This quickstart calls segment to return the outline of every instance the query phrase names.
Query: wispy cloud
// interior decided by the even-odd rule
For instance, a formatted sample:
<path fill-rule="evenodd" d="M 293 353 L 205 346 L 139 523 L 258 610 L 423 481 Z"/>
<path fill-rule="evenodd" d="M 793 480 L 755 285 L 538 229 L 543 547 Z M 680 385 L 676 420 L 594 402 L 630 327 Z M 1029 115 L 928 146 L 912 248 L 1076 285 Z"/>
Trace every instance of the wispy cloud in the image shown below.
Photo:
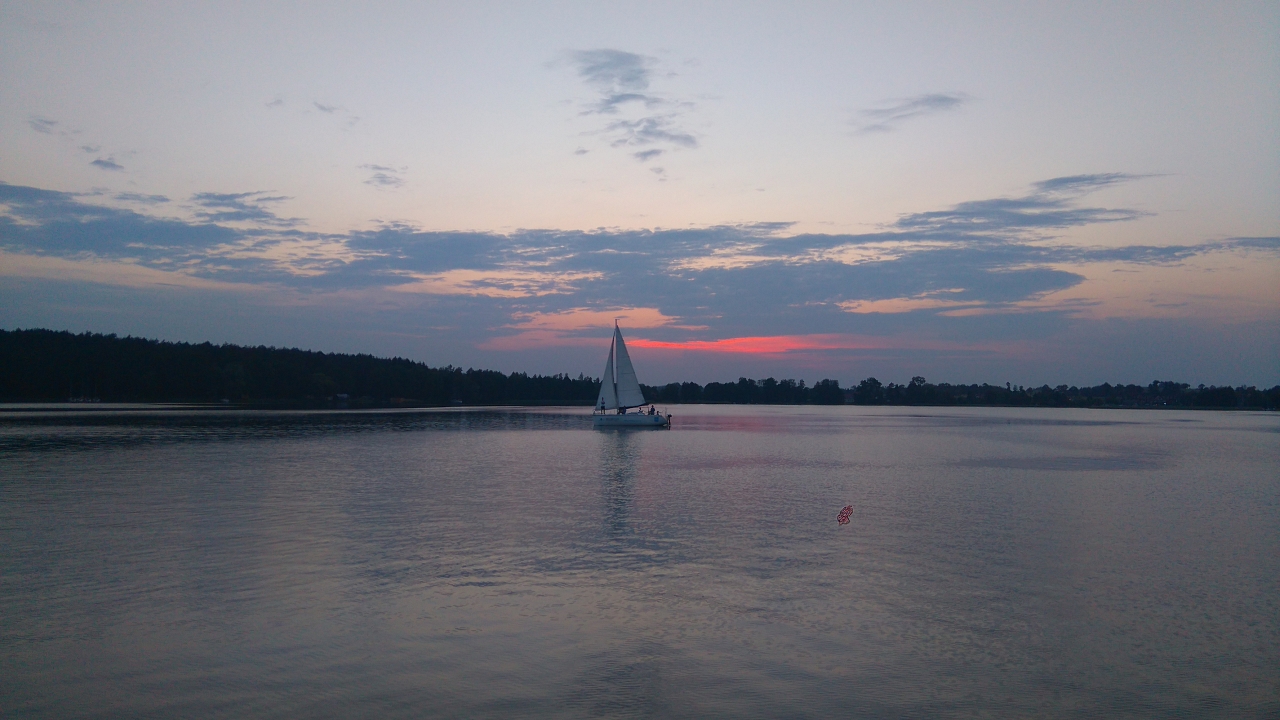
<path fill-rule="evenodd" d="M 45 116 L 33 115 L 28 118 L 28 126 L 33 130 L 41 134 L 57 136 L 65 142 L 73 144 L 83 142 L 77 138 L 83 133 L 82 131 L 73 127 L 69 127 L 57 120 Z M 81 148 L 88 152 L 97 152 L 97 146 L 82 145 Z M 92 146 L 93 150 L 85 149 Z"/>
<path fill-rule="evenodd" d="M 150 195 L 130 192 L 122 192 L 114 195 L 115 199 L 126 202 L 140 203 L 148 205 L 154 205 L 166 203 L 170 201 L 167 196 L 155 194 Z"/>
<path fill-rule="evenodd" d="M 696 148 L 698 144 L 694 136 L 676 127 L 672 117 L 650 116 L 631 121 L 621 120 L 611 123 L 606 128 L 606 132 L 614 138 L 610 144 L 615 147 L 651 145 L 659 143 L 688 148 Z"/>
<path fill-rule="evenodd" d="M 598 95 L 582 112 L 583 116 L 604 115 L 629 115 L 607 123 L 594 133 L 604 137 L 610 146 L 615 148 L 656 146 L 632 155 L 642 162 L 654 159 L 667 150 L 697 148 L 699 143 L 696 135 L 684 126 L 685 114 L 694 107 L 692 103 L 652 92 L 650 87 L 654 78 L 655 59 L 634 53 L 613 49 L 597 49 L 571 52 L 569 57 L 581 80 Z"/>
<path fill-rule="evenodd" d="M 623 95 L 635 95 L 641 98 L 647 97 L 640 94 L 649 89 L 652 59 L 633 53 L 611 49 L 580 50 L 570 54 L 577 68 L 579 76 L 584 82 L 600 91 L 606 98 Z"/>
<path fill-rule="evenodd" d="M 895 226 L 901 229 L 936 232 L 952 232 L 957 231 L 998 233 L 1021 232 L 1034 229 L 1059 229 L 1089 224 L 1130 221 L 1146 215 L 1135 209 L 1119 208 L 1079 207 L 1075 201 L 1089 193 L 1102 188 L 1143 177 L 1120 173 L 1109 173 L 1060 177 L 1034 183 L 1032 192 L 1021 197 L 990 199 L 960 203 L 947 210 L 909 214 L 899 219 Z"/>
<path fill-rule="evenodd" d="M 58 125 L 58 121 L 39 116 L 33 116 L 28 119 L 28 124 L 31 129 L 42 134 L 54 134 Z"/>
<path fill-rule="evenodd" d="M 1112 185 L 1120 184 L 1134 180 L 1151 176 L 1148 175 L 1137 175 L 1122 173 L 1103 173 L 1099 174 L 1085 174 L 1059 177 L 1037 182 L 1032 185 L 1037 195 L 1067 195 L 1076 196 L 1084 194 Z"/>
<path fill-rule="evenodd" d="M 67 147 L 88 155 L 97 155 L 95 159 L 89 162 L 90 165 L 106 171 L 121 172 L 126 169 L 118 158 L 128 158 L 136 155 L 137 151 L 118 148 L 105 151 L 102 145 L 84 140 L 82 130 L 74 127 L 69 127 L 57 120 L 43 116 L 33 115 L 28 118 L 29 127 L 40 134 L 54 136 Z"/>
<path fill-rule="evenodd" d="M 1267 237 L 1245 237 L 1231 238 L 1223 242 L 1229 243 L 1232 246 L 1237 247 L 1271 251 L 1280 251 L 1280 237 L 1271 236 Z"/>
<path fill-rule="evenodd" d="M 115 161 L 114 157 L 109 157 L 105 158 L 98 158 L 90 162 L 90 164 L 105 170 L 114 171 L 123 171 L 124 167 Z"/>
<path fill-rule="evenodd" d="M 858 116 L 852 123 L 859 133 L 889 132 L 904 122 L 913 118 L 945 112 L 958 109 L 968 101 L 968 97 L 961 93 L 930 93 L 903 99 L 883 107 L 859 110 Z"/>
<path fill-rule="evenodd" d="M 384 172 L 374 172 L 364 183 L 370 185 L 377 187 L 400 187 L 404 185 L 404 179 Z"/>
<path fill-rule="evenodd" d="M 479 346 L 484 349 L 503 350 L 518 350 L 532 347 L 565 346 L 599 346 L 599 330 L 612 328 L 616 320 L 631 329 L 658 328 L 676 325 L 677 318 L 664 315 L 659 309 L 652 307 L 610 307 L 594 308 L 574 307 L 552 312 L 513 312 L 512 322 L 504 325 L 503 330 L 514 330 L 516 334 L 510 334 L 490 339 Z M 706 327 L 678 326 L 684 330 L 706 330 Z"/>
<path fill-rule="evenodd" d="M 198 193 L 192 196 L 192 201 L 202 209 L 195 212 L 198 218 L 211 223 L 240 223 L 245 222 L 265 225 L 289 227 L 297 225 L 302 221 L 295 218 L 281 218 L 266 207 L 291 198 L 284 196 L 272 196 L 263 191 L 240 193 L 214 193 L 210 192 Z"/>
<path fill-rule="evenodd" d="M 408 167 L 395 167 L 372 164 L 367 164 L 359 167 L 371 171 L 371 175 L 363 183 L 378 188 L 400 188 L 406 183 L 401 174 L 407 171 Z"/>
<path fill-rule="evenodd" d="M 566 295 L 579 291 L 582 281 L 598 281 L 602 279 L 602 273 L 569 271 L 550 272 L 531 269 L 501 268 L 493 270 L 458 269 L 433 274 L 403 273 L 399 275 L 404 281 L 390 286 L 394 290 L 404 292 L 416 292 L 437 295 L 479 296 L 497 298 L 533 298 L 550 295 Z"/>
<path fill-rule="evenodd" d="M 353 127 L 359 122 L 360 118 L 351 111 L 342 105 L 325 103 L 318 101 L 313 101 L 312 105 L 316 110 L 325 115 L 333 116 L 344 120 L 344 128 L 349 129 Z M 268 107 L 273 107 L 274 103 L 268 105 Z"/>

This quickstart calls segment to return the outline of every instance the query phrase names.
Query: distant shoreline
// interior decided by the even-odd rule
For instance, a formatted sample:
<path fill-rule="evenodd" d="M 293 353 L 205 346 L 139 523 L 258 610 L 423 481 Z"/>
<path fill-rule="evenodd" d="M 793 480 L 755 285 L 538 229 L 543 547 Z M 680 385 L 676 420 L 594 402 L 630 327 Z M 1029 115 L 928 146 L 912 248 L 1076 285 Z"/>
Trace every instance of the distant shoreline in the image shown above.
<path fill-rule="evenodd" d="M 105 403 L 180 405 L 188 409 L 209 408 L 304 410 L 592 406 L 599 390 L 599 380 L 579 374 L 545 376 L 451 367 L 435 368 L 407 359 L 248 346 L 177 343 L 131 337 L 35 329 L 0 331 L 0 405 L 43 403 L 66 409 L 87 409 Z M 1196 386 L 1172 381 L 1155 381 L 1148 385 L 1048 386 L 1033 388 L 1010 385 L 930 383 L 920 376 L 903 385 L 867 378 L 854 387 L 842 388 L 837 380 L 823 379 L 809 386 L 803 380 L 742 378 L 734 382 L 701 384 L 690 382 L 642 387 L 647 401 L 666 404 L 842 405 L 942 407 L 1055 407 L 1153 409 L 1277 410 L 1280 406 L 1280 385 L 1272 388 Z"/>
<path fill-rule="evenodd" d="M 310 414 L 341 413 L 462 412 L 514 410 L 520 411 L 557 409 L 588 410 L 592 405 L 545 404 L 541 405 L 511 404 L 476 405 L 373 405 L 358 407 L 344 407 L 281 403 L 266 404 L 248 403 L 132 402 L 64 402 L 0 402 L 0 416 L 37 415 L 87 415 L 166 413 L 206 414 L 240 412 L 272 412 Z M 876 406 L 842 403 L 820 407 L 832 407 L 948 409 L 982 408 L 1001 409 L 1044 409 L 1186 411 L 1275 412 L 1279 408 L 1265 407 L 1164 406 L 1154 405 L 1041 406 L 1019 405 L 978 405 L 884 404 Z M 812 404 L 707 402 L 695 403 L 664 403 L 655 400 L 655 404 L 677 407 L 711 407 L 740 406 L 773 407 L 819 407 Z"/>

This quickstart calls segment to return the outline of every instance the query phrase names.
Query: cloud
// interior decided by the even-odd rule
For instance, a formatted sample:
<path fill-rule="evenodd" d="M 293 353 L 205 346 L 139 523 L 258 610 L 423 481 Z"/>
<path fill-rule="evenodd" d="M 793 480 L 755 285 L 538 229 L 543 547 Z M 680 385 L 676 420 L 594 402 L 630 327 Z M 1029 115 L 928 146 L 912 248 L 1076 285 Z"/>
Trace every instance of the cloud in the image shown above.
<path fill-rule="evenodd" d="M 198 266 L 219 246 L 234 242 L 243 237 L 242 232 L 216 225 L 152 217 L 130 210 L 105 207 L 84 202 L 74 194 L 0 183 L 0 247 L 11 252 L 73 259 L 87 256 L 111 260 L 130 260 L 158 268 L 169 268 L 193 262 Z"/>
<path fill-rule="evenodd" d="M 1262 250 L 1276 251 L 1280 251 L 1280 237 L 1271 236 L 1269 237 L 1244 237 L 1232 238 L 1224 241 L 1224 245 L 1231 247 Z"/>
<path fill-rule="evenodd" d="M 128 261 L 103 260 L 96 258 L 79 258 L 72 260 L 56 257 L 9 254 L 0 249 L 0 276 L 15 276 L 72 282 L 78 285 L 84 283 L 107 283 L 118 287 L 137 288 L 193 288 L 230 290 L 242 292 L 253 292 L 260 289 L 250 284 L 226 283 L 193 276 L 184 273 L 153 268 Z"/>
<path fill-rule="evenodd" d="M 660 146 L 647 151 L 632 154 L 642 162 L 654 158 L 663 151 L 677 148 L 692 149 L 698 147 L 698 138 L 684 126 L 685 115 L 694 107 L 693 103 L 649 91 L 657 60 L 639 54 L 612 49 L 579 50 L 569 53 L 570 62 L 576 67 L 579 78 L 597 94 L 597 98 L 582 110 L 581 115 L 629 115 L 608 123 L 592 133 L 603 136 L 611 147 L 619 148 L 655 145 Z"/>
<path fill-rule="evenodd" d="M 605 95 L 591 108 L 582 114 L 617 114 L 620 108 L 629 103 L 637 103 L 647 108 L 661 107 L 667 104 L 664 100 L 652 96 L 636 93 L 618 93 L 620 94 Z"/>
<path fill-rule="evenodd" d="M 613 147 L 638 146 L 660 143 L 689 148 L 696 148 L 699 144 L 695 137 L 675 127 L 672 117 L 651 116 L 632 121 L 620 120 L 609 124 L 604 131 L 615 138 L 610 142 Z"/>
<path fill-rule="evenodd" d="M 126 202 L 133 202 L 151 205 L 166 203 L 170 201 L 169 198 L 163 195 L 150 195 L 128 192 L 114 194 L 115 199 Z"/>
<path fill-rule="evenodd" d="M 599 346 L 599 330 L 613 327 L 615 321 L 631 329 L 644 329 L 659 328 L 675 324 L 676 318 L 665 315 L 655 307 L 618 307 L 596 308 L 574 307 L 556 312 L 515 312 L 512 316 L 513 322 L 505 325 L 504 329 L 517 330 L 515 334 L 494 338 L 482 344 L 481 348 L 496 350 L 518 350 L 532 347 Z M 707 329 L 683 327 L 683 329 Z"/>
<path fill-rule="evenodd" d="M 457 269 L 435 274 L 397 273 L 396 277 L 406 278 L 406 282 L 390 285 L 391 289 L 404 292 L 417 292 L 436 295 L 461 295 L 500 298 L 526 298 L 550 295 L 567 295 L 578 290 L 582 281 L 600 281 L 603 274 L 596 272 L 551 272 L 512 268 L 500 268 L 491 270 Z"/>
<path fill-rule="evenodd" d="M 312 106 L 320 112 L 326 115 L 331 115 L 345 119 L 344 129 L 351 129 L 361 118 L 341 105 L 322 103 L 318 101 L 313 101 Z M 276 104 L 272 102 L 268 107 L 272 107 Z"/>
<path fill-rule="evenodd" d="M 359 167 L 373 172 L 363 183 L 379 188 L 397 188 L 404 185 L 405 181 L 400 174 L 407 170 L 407 166 L 398 168 L 373 164 L 367 164 Z"/>
<path fill-rule="evenodd" d="M 607 95 L 615 95 L 641 92 L 648 89 L 650 81 L 650 66 L 653 60 L 637 54 L 613 49 L 578 50 L 570 54 L 577 68 L 579 76 L 583 81 Z"/>
<path fill-rule="evenodd" d="M 916 213 L 901 217 L 895 224 L 898 229 L 934 232 L 952 232 L 956 231 L 997 233 L 1018 232 L 1034 229 L 1059 229 L 1090 224 L 1130 221 L 1147 215 L 1139 210 L 1079 207 L 1073 203 L 1083 195 L 1104 187 L 1141 178 L 1134 175 L 1112 173 L 1106 174 L 1069 176 L 1050 179 L 1033 184 L 1033 192 L 1018 198 L 998 198 L 960 203 L 947 210 Z"/>
<path fill-rule="evenodd" d="M 582 307 L 574 307 L 562 311 L 550 313 L 536 312 L 513 314 L 515 322 L 507 327 L 524 330 L 543 330 L 566 331 L 588 330 L 602 328 L 611 328 L 616 320 L 634 328 L 655 328 L 673 324 L 676 319 L 665 315 L 658 309 L 653 307 L 611 308 L 598 309 Z"/>
<path fill-rule="evenodd" d="M 55 135 L 69 142 L 75 142 L 74 138 L 81 134 L 81 130 L 65 128 L 59 121 L 38 115 L 33 115 L 28 118 L 28 124 L 31 129 L 42 134 Z M 97 152 L 98 148 L 94 146 L 83 146 L 80 148 L 88 152 Z M 93 147 L 92 151 L 87 148 Z"/>
<path fill-rule="evenodd" d="M 948 288 L 931 292 L 922 293 L 913 297 L 888 298 L 872 300 L 851 300 L 837 303 L 845 312 L 860 313 L 885 313 L 894 314 L 926 309 L 973 307 L 980 304 L 973 301 L 957 300 L 950 296 L 964 293 L 964 288 Z"/>
<path fill-rule="evenodd" d="M 914 118 L 958 109 L 969 100 L 963 93 L 928 93 L 904 99 L 886 107 L 860 110 L 859 119 L 852 122 L 859 133 L 889 132 L 905 121 Z"/>
<path fill-rule="evenodd" d="M 77 129 L 66 129 L 59 121 L 45 117 L 33 115 L 29 117 L 28 124 L 31 129 L 39 133 L 58 137 L 63 142 L 74 146 L 81 152 L 91 155 L 97 155 L 102 151 L 102 147 L 94 143 L 87 143 L 79 138 L 83 132 Z M 117 156 L 132 157 L 137 151 L 119 151 L 104 157 L 99 157 L 88 163 L 103 170 L 114 171 L 122 171 L 126 168 L 117 161 Z"/>
<path fill-rule="evenodd" d="M 1037 182 L 1032 185 L 1038 195 L 1063 194 L 1069 194 L 1076 195 L 1088 193 L 1100 188 L 1144 178 L 1150 176 L 1121 173 L 1100 173 L 1057 177 Z"/>
<path fill-rule="evenodd" d="M 277 226 L 293 226 L 299 224 L 301 220 L 294 218 L 287 219 L 279 217 L 265 206 L 290 199 L 285 196 L 270 196 L 262 191 L 240 193 L 214 193 L 210 192 L 198 193 L 192 196 L 192 202 L 204 209 L 197 211 L 196 216 L 209 223 L 246 222 Z"/>
<path fill-rule="evenodd" d="M 376 172 L 363 182 L 376 187 L 400 187 L 404 185 L 404 180 L 398 177 L 382 172 Z"/>
<path fill-rule="evenodd" d="M 195 194 L 193 218 L 187 222 L 92 204 L 86 197 L 0 183 L 0 249 L 13 253 L 71 260 L 88 257 L 223 282 L 267 284 L 314 293 L 382 292 L 449 302 L 454 311 L 507 319 L 475 328 L 476 337 L 511 343 L 570 344 L 592 332 L 602 313 L 645 307 L 664 320 L 649 327 L 649 341 L 674 343 L 748 337 L 897 332 L 910 327 L 944 327 L 960 319 L 992 338 L 1052 326 L 1087 308 L 1088 297 L 1053 300 L 1054 294 L 1080 287 L 1091 277 L 1087 267 L 1167 268 L 1215 253 L 1252 254 L 1273 263 L 1280 254 L 1280 238 L 1233 238 L 1194 245 L 1094 247 L 1056 241 L 1050 231 L 1142 217 L 1133 209 L 1089 207 L 1088 192 L 1135 179 L 1133 175 L 1109 174 L 1045 179 L 1021 196 L 969 201 L 945 209 L 909 214 L 878 231 L 856 234 L 790 234 L 786 222 L 664 230 L 432 232 L 393 222 L 374 230 L 324 234 L 298 230 L 299 220 L 278 218 L 271 208 L 286 198 L 262 192 Z M 166 201 L 162 196 L 119 194 L 114 199 L 146 205 Z M 374 174 L 397 168 L 369 165 Z"/>
<path fill-rule="evenodd" d="M 123 171 L 124 167 L 116 162 L 113 157 L 109 157 L 105 158 L 100 158 L 93 160 L 90 164 L 105 170 L 114 171 Z"/>
<path fill-rule="evenodd" d="M 38 116 L 32 116 L 28 121 L 28 125 L 35 131 L 44 134 L 52 134 L 55 132 L 58 122 L 54 120 Z"/>

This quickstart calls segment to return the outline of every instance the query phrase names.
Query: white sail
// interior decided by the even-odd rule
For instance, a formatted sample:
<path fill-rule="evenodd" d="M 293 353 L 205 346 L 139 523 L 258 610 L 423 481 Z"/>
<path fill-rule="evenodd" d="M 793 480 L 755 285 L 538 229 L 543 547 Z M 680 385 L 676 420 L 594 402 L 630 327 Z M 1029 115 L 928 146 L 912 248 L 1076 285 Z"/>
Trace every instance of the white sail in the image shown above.
<path fill-rule="evenodd" d="M 618 407 L 614 376 L 614 353 L 612 344 L 610 350 L 602 379 L 600 392 L 596 404 L 596 409 L 614 409 Z"/>
<path fill-rule="evenodd" d="M 617 376 L 616 399 L 617 406 L 626 408 L 642 406 L 646 404 L 636 374 L 623 340 L 620 329 L 615 326 L 614 344 L 616 348 L 617 360 Z"/>

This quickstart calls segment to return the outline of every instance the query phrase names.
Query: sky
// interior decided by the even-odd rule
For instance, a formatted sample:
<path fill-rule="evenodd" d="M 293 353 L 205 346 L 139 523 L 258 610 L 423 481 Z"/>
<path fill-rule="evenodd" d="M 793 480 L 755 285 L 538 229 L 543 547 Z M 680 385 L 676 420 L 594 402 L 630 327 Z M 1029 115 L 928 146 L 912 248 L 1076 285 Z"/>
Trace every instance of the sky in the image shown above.
<path fill-rule="evenodd" d="M 1280 385 L 1280 3 L 1252 3 L 590 3 L 110 3 L 0 1 L 0 325 L 407 357 L 433 365 L 600 376 L 615 319 L 621 324 L 643 383 L 732 381 L 740 377 L 858 380 L 1090 385 L 1175 380 L 1195 384 Z"/>

